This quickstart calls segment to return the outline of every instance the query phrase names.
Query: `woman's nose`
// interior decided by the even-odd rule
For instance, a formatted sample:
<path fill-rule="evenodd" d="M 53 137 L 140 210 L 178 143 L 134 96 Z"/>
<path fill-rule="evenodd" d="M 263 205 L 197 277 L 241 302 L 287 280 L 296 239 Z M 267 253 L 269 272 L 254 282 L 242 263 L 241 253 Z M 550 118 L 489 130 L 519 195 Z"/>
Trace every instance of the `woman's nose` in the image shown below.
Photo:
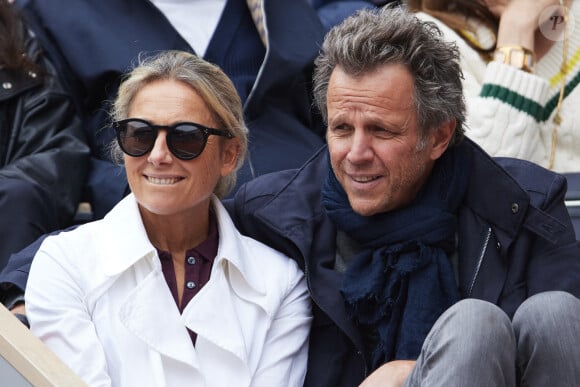
<path fill-rule="evenodd" d="M 167 143 L 167 132 L 164 130 L 159 130 L 157 137 L 156 137 L 154 145 L 150 152 L 147 160 L 155 165 L 159 165 L 164 163 L 168 163 L 172 161 L 172 156 Z"/>

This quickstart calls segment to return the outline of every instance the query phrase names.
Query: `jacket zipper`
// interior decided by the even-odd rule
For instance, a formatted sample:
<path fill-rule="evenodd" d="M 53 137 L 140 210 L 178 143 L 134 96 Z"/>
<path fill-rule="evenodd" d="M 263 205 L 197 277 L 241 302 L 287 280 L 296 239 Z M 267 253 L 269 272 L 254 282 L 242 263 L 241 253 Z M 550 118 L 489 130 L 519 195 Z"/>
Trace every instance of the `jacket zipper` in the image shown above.
<path fill-rule="evenodd" d="M 492 231 L 491 227 L 488 228 L 488 229 L 486 238 L 478 260 L 475 272 L 469 288 L 468 294 L 468 298 L 472 296 L 473 289 L 479 273 L 481 268 L 486 251 L 489 243 Z"/>

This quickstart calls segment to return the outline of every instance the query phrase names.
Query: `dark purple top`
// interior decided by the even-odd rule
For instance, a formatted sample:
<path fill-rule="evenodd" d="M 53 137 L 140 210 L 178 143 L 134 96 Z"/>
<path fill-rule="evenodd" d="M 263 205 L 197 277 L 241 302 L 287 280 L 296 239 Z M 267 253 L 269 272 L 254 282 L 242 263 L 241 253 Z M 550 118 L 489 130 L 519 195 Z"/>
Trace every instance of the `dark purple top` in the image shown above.
<path fill-rule="evenodd" d="M 169 252 L 158 250 L 158 252 L 164 276 L 180 312 L 183 312 L 184 308 L 209 280 L 214 259 L 217 254 L 219 238 L 217 223 L 214 213 L 210 211 L 209 228 L 208 236 L 203 242 L 187 251 L 185 258 L 185 279 L 181 306 L 178 302 L 178 295 L 177 284 L 172 257 Z M 188 330 L 193 343 L 195 344 L 196 338 L 196 333 Z"/>

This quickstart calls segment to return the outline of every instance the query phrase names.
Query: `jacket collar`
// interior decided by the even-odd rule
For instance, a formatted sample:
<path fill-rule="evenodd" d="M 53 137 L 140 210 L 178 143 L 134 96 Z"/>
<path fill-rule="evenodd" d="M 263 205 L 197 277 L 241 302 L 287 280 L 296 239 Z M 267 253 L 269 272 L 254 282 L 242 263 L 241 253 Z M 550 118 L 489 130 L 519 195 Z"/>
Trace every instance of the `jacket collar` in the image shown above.
<path fill-rule="evenodd" d="M 559 237 L 565 230 L 566 226 L 558 220 L 542 210 L 532 203 L 529 192 L 511 175 L 510 169 L 520 177 L 525 185 L 524 180 L 544 179 L 547 172 L 527 161 L 509 158 L 492 158 L 472 141 L 466 138 L 463 143 L 471 149 L 473 157 L 471 173 L 477 179 L 471 179 L 463 203 L 494 228 L 494 231 L 503 249 L 507 249 L 524 228 L 553 243 L 557 243 Z"/>
<path fill-rule="evenodd" d="M 104 246 L 107 253 L 104 257 L 104 270 L 107 275 L 112 276 L 120 274 L 135 264 L 139 260 L 157 255 L 156 250 L 147 237 L 146 231 L 142 222 L 137 202 L 133 194 L 129 194 L 106 215 L 104 220 L 107 224 L 110 243 Z M 212 200 L 212 205 L 216 213 L 220 238 L 217 255 L 214 266 L 223 265 L 232 265 L 237 269 L 249 288 L 245 290 L 258 294 L 265 294 L 265 286 L 260 272 L 254 266 L 247 263 L 243 253 L 247 249 L 242 242 L 242 236 L 237 232 L 229 215 L 219 200 L 214 196 Z M 221 242 L 228 239 L 228 243 Z"/>
<path fill-rule="evenodd" d="M 530 201 L 528 193 L 516 182 L 514 178 L 493 159 L 471 140 L 464 138 L 462 146 L 469 147 L 472 158 L 470 176 L 476 177 L 470 179 L 467 191 L 462 204 L 469 208 L 488 223 L 504 231 L 510 239 L 515 238 L 520 229 L 525 217 Z"/>
<path fill-rule="evenodd" d="M 112 277 L 120 274 L 144 258 L 148 258 L 156 269 L 162 267 L 158 261 L 153 259 L 157 255 L 156 250 L 147 237 L 146 231 L 142 222 L 137 203 L 133 194 L 129 194 L 120 202 L 104 217 L 103 221 L 107 226 L 106 239 L 109 242 L 104 246 L 103 263 L 103 270 L 105 274 Z"/>
<path fill-rule="evenodd" d="M 265 57 L 257 75 L 256 80 L 244 105 L 244 112 L 246 116 L 254 118 L 261 115 L 264 109 L 264 101 L 270 94 L 279 95 L 279 85 L 287 82 L 288 74 L 299 74 L 304 72 L 318 54 L 319 47 L 324 37 L 324 28 L 316 12 L 306 1 L 279 1 L 263 0 L 263 22 L 268 42 Z M 300 27 L 294 29 L 292 33 L 288 33 L 289 26 L 279 20 L 300 20 Z M 297 93 L 292 90 L 285 90 L 289 93 Z"/>
<path fill-rule="evenodd" d="M 39 85 L 43 82 L 41 77 L 37 74 L 33 72 L 23 74 L 19 72 L 0 69 L 0 101 L 4 101 L 12 98 Z"/>
<path fill-rule="evenodd" d="M 321 201 L 321 193 L 322 185 L 327 175 L 329 166 L 328 147 L 323 146 L 294 174 L 290 177 L 288 181 L 269 201 L 256 211 L 255 216 L 270 228 L 294 241 L 304 236 L 311 240 L 311 230 L 303 226 L 319 221 L 320 217 L 325 216 Z M 288 203 L 292 203 L 291 211 L 288 210 Z M 309 252 L 305 249 L 304 253 Z"/>
<path fill-rule="evenodd" d="M 245 364 L 248 356 L 237 313 L 230 294 L 230 288 L 241 298 L 258 305 L 270 315 L 274 314 L 274 305 L 269 305 L 263 275 L 259 268 L 249 263 L 252 252 L 244 242 L 244 238 L 235 228 L 226 210 L 216 197 L 212 198 L 212 204 L 216 212 L 220 239 L 217 256 L 212 267 L 211 279 L 197 296 L 191 300 L 180 318 L 171 318 L 180 315 L 165 281 L 155 247 L 148 240 L 134 195 L 130 194 L 119 203 L 104 219 L 108 227 L 105 250 L 102 261 L 105 274 L 112 277 L 121 275 L 131 267 L 143 273 L 143 279 L 124 301 L 121 310 L 122 321 L 129 330 L 155 350 L 165 355 L 198 368 L 199 363 L 189 337 L 183 328 L 184 324 L 198 334 L 198 341 L 206 340 L 232 353 Z M 162 325 L 164 334 L 160 335 L 158 329 Z M 152 325 L 151 320 L 161 321 Z M 244 368 L 240 365 L 242 373 Z"/>

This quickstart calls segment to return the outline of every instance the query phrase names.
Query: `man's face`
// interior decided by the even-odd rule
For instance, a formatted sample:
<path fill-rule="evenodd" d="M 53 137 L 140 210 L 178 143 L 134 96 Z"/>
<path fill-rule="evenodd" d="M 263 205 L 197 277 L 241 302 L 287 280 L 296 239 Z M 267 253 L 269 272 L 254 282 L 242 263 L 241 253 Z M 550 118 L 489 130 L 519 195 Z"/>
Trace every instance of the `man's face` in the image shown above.
<path fill-rule="evenodd" d="M 346 193 L 353 210 L 360 215 L 367 216 L 404 207 L 412 201 L 427 179 L 435 160 L 442 152 L 435 144 L 434 136 L 425 137 L 424 146 L 420 144 L 421 137 L 417 122 L 416 110 L 413 102 L 414 84 L 413 77 L 404 65 L 396 64 L 388 64 L 362 76 L 354 77 L 347 74 L 339 67 L 335 68 L 330 78 L 327 96 L 328 120 L 327 139 L 332 167 L 336 176 Z"/>

